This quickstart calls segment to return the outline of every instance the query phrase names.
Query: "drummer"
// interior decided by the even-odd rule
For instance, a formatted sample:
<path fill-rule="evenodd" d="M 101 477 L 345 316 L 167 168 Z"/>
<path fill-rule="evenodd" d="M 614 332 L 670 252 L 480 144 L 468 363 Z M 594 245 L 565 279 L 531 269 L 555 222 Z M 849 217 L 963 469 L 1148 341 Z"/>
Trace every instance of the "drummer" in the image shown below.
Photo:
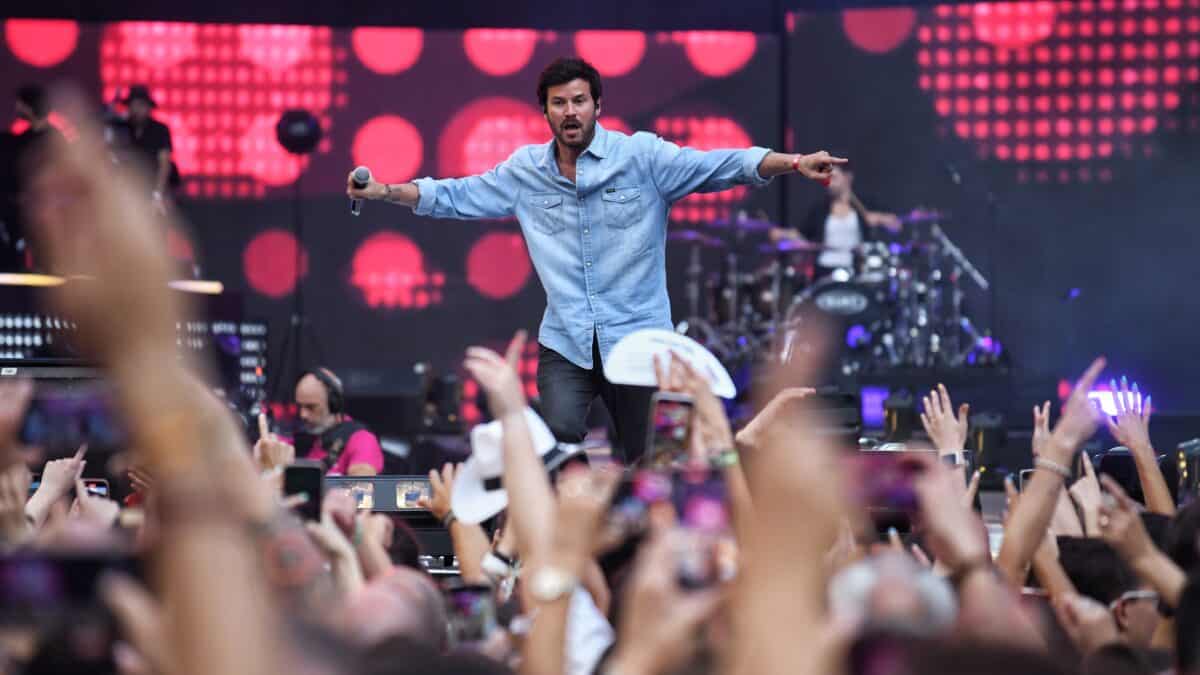
<path fill-rule="evenodd" d="M 848 269 L 853 267 L 855 250 L 865 241 L 875 238 L 872 231 L 880 228 L 892 233 L 900 232 L 901 222 L 898 216 L 892 213 L 868 210 L 855 194 L 853 188 L 854 173 L 847 166 L 835 167 L 827 188 L 827 195 L 809 211 L 800 228 L 773 228 L 770 232 L 771 240 L 776 241 L 801 239 L 828 247 L 817 257 L 815 275 L 818 279 L 827 276 L 834 270 L 840 268 Z"/>

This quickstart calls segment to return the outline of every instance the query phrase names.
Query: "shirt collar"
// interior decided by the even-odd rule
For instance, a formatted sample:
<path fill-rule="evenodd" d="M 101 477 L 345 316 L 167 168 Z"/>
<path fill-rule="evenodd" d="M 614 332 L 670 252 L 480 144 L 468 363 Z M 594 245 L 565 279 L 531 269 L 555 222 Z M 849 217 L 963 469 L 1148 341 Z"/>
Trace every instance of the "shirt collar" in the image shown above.
<path fill-rule="evenodd" d="M 584 153 L 589 153 L 599 159 L 603 159 L 608 155 L 609 149 L 609 141 L 611 133 L 607 130 L 597 121 L 593 139 Z M 549 166 L 554 164 L 555 160 L 555 141 L 553 138 L 545 145 L 545 151 L 542 158 L 543 166 Z"/>

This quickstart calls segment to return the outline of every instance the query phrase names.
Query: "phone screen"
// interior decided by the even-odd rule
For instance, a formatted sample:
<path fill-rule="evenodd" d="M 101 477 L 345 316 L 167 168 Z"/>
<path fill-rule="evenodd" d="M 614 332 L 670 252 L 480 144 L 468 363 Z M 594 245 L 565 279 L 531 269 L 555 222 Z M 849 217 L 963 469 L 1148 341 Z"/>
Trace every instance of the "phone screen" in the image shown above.
<path fill-rule="evenodd" d="M 449 634 L 451 646 L 462 646 L 483 643 L 490 638 L 498 626 L 497 612 L 493 587 L 485 585 L 466 585 L 448 589 L 444 593 L 448 612 Z"/>
<path fill-rule="evenodd" d="M 694 404 L 690 398 L 682 395 L 659 392 L 652 397 L 650 416 L 650 424 L 648 448 L 651 463 L 658 466 L 667 465 L 686 458 L 688 453 L 688 440 Z"/>
<path fill-rule="evenodd" d="M 19 433 L 20 441 L 25 444 L 45 448 L 52 455 L 64 455 L 74 453 L 80 446 L 87 444 L 92 452 L 109 452 L 121 449 L 127 437 L 123 426 L 117 416 L 110 387 L 96 381 L 90 381 L 70 385 L 44 382 L 35 383 L 35 392 L 26 411 Z"/>
<path fill-rule="evenodd" d="M 919 509 L 919 502 L 914 485 L 915 479 L 923 473 L 927 465 L 923 455 L 930 454 L 919 451 L 861 451 L 847 457 L 850 480 L 851 495 L 872 517 L 879 532 L 893 526 L 902 533 L 911 530 L 911 515 Z"/>
<path fill-rule="evenodd" d="M 117 570 L 136 577 L 140 575 L 140 563 L 135 557 L 115 555 L 47 555 L 19 553 L 0 557 L 0 621 L 10 624 L 31 622 L 67 615 L 99 604 L 96 585 L 101 576 L 108 570 Z"/>
<path fill-rule="evenodd" d="M 101 497 L 109 497 L 109 484 L 106 479 L 84 478 L 83 481 L 89 495 Z M 30 483 L 29 494 L 31 496 L 40 488 L 40 475 L 33 477 Z"/>
<path fill-rule="evenodd" d="M 324 468 L 318 463 L 297 462 L 284 469 L 284 496 L 303 494 L 308 498 L 296 508 L 297 513 L 305 520 L 320 521 L 321 505 L 323 494 L 323 480 Z"/>
<path fill-rule="evenodd" d="M 403 480 L 396 483 L 396 505 L 399 510 L 418 510 L 423 508 L 417 504 L 421 497 L 432 499 L 431 483 L 427 480 Z"/>

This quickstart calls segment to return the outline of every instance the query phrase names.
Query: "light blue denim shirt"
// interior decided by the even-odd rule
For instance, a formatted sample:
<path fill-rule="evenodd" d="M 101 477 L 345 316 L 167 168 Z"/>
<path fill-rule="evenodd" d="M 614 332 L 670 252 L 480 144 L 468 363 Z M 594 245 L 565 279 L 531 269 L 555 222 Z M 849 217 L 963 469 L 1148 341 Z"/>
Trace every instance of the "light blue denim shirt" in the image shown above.
<path fill-rule="evenodd" d="M 756 169 L 769 151 L 764 148 L 704 151 L 680 147 L 645 131 L 629 135 L 604 129 L 597 123 L 595 135 L 587 150 L 578 158 L 574 184 L 559 172 L 553 143 L 523 146 L 486 174 L 454 179 L 418 178 L 419 198 L 416 215 L 458 219 L 501 218 L 516 215 L 548 300 L 540 329 L 539 342 L 582 368 L 593 368 L 593 333 L 597 336 L 603 360 L 620 338 L 639 329 L 672 327 L 666 280 L 665 249 L 669 207 L 690 193 L 719 191 L 738 185 L 766 185 Z"/>

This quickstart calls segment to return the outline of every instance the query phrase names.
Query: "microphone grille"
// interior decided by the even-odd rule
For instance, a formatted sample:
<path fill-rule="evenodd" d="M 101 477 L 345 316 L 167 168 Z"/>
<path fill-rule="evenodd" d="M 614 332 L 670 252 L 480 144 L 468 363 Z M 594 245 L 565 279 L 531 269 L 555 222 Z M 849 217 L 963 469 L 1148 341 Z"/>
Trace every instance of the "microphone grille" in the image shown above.
<path fill-rule="evenodd" d="M 362 183 L 366 183 L 370 181 L 372 176 L 369 168 L 363 166 L 359 166 L 354 169 L 353 176 L 354 180 Z"/>

